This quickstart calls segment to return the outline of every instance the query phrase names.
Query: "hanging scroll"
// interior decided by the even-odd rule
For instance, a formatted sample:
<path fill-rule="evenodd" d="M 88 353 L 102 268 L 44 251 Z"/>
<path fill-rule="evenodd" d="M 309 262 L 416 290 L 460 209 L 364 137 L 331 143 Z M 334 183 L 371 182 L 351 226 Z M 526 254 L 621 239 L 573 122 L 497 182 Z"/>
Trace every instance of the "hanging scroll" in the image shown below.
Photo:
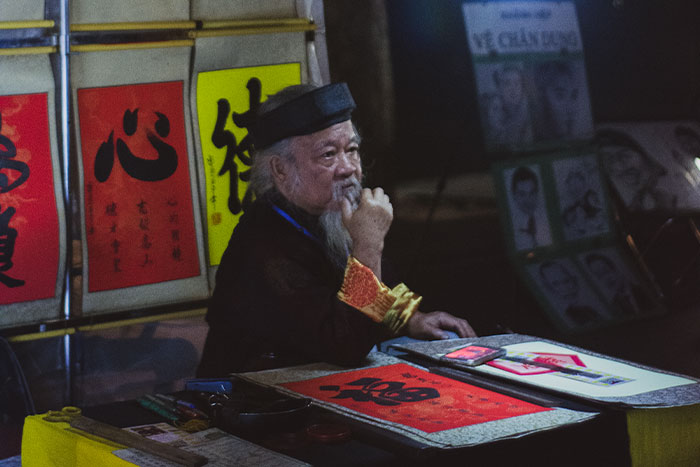
<path fill-rule="evenodd" d="M 553 147 L 573 142 L 589 140 L 593 135 L 593 123 L 582 46 L 574 2 L 520 1 L 488 2 L 471 1 L 463 5 L 468 43 L 472 57 L 485 146 L 489 150 L 527 150 Z"/>
<path fill-rule="evenodd" d="M 137 0 L 71 0 L 70 5 L 70 22 L 74 24 L 94 23 L 136 22 L 159 21 L 181 21 L 189 19 L 189 10 L 190 4 L 189 0 L 150 0 L 146 2 Z"/>
<path fill-rule="evenodd" d="M 200 196 L 202 205 L 206 212 L 206 224 L 209 272 L 212 286 L 215 270 L 227 245 L 234 227 L 252 199 L 252 194 L 248 190 L 249 169 L 252 163 L 246 123 L 250 115 L 266 97 L 289 85 L 307 82 L 307 59 L 304 33 L 277 33 L 264 35 L 240 36 L 198 37 L 195 41 L 194 76 L 190 98 L 196 135 L 195 144 L 199 166 Z"/>
<path fill-rule="evenodd" d="M 0 326 L 13 325 L 57 318 L 60 314 L 61 297 L 65 267 L 66 243 L 65 221 L 56 130 L 54 82 L 48 55 L 0 56 L 0 166 Z"/>
<path fill-rule="evenodd" d="M 157 305 L 204 298 L 209 292 L 203 265 L 203 249 L 198 204 L 193 201 L 195 190 L 195 170 L 192 155 L 188 102 L 184 98 L 188 85 L 189 47 L 92 52 L 72 56 L 74 108 L 77 112 L 79 158 L 81 173 L 83 248 L 83 303 L 85 312 L 106 311 Z"/>

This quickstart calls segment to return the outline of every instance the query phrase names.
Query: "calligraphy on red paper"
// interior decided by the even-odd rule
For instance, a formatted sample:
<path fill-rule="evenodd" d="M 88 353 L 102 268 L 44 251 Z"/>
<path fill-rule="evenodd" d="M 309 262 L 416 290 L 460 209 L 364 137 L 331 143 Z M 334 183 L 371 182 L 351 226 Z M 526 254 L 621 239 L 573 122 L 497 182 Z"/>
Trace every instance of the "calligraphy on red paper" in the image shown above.
<path fill-rule="evenodd" d="M 56 294 L 59 254 L 59 224 L 54 183 L 49 128 L 48 97 L 46 93 L 0 96 L 0 305 L 49 298 Z"/>
<path fill-rule="evenodd" d="M 523 415 L 552 410 L 424 371 L 409 365 L 400 363 L 392 365 L 339 373 L 308 380 L 282 384 L 288 389 L 319 400 L 336 404 L 379 419 L 412 427 L 430 433 Z"/>
<path fill-rule="evenodd" d="M 196 276 L 200 273 L 198 258 L 191 189 L 183 103 L 183 82 L 176 81 L 83 89 L 78 90 L 78 106 L 85 192 L 85 210 L 88 256 L 88 290 L 92 292 L 162 282 Z"/>

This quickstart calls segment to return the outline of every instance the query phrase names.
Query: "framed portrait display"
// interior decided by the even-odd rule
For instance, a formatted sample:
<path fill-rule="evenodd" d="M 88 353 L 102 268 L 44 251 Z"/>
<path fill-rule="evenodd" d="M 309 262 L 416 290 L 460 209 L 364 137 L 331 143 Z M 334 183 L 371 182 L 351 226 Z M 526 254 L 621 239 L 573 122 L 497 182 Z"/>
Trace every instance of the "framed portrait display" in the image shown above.
<path fill-rule="evenodd" d="M 622 319 L 629 319 L 656 314 L 663 311 L 658 290 L 639 270 L 629 256 L 619 249 L 612 246 L 584 251 L 576 255 L 576 260 L 593 286 L 599 293 L 607 304 L 612 316 Z"/>
<path fill-rule="evenodd" d="M 689 213 L 697 213 L 700 209 L 700 124 L 692 121 L 665 121 L 663 122 L 634 122 L 602 123 L 596 127 L 596 146 L 604 170 L 613 188 L 624 205 L 630 212 L 657 212 L 674 214 Z"/>
<path fill-rule="evenodd" d="M 495 181 L 497 196 L 502 207 L 499 211 L 507 244 L 512 252 L 522 255 L 538 249 L 562 249 L 573 243 L 594 243 L 614 235 L 608 194 L 596 153 L 591 151 L 567 151 L 505 161 L 493 164 L 492 170 Z"/>
<path fill-rule="evenodd" d="M 582 44 L 574 2 L 522 1 L 485 2 L 467 1 L 462 4 L 468 45 L 472 59 L 484 146 L 488 152 L 510 151 L 515 152 L 539 150 L 587 143 L 593 138 L 594 128 Z"/>
<path fill-rule="evenodd" d="M 604 327 L 663 313 L 665 309 L 658 290 L 636 265 L 629 252 L 619 244 L 611 242 L 600 248 L 589 248 L 566 250 L 541 257 L 534 261 L 519 261 L 516 267 L 543 310 L 563 333 L 572 334 L 590 331 Z"/>
<path fill-rule="evenodd" d="M 548 259 L 523 266 L 526 272 L 535 294 L 543 308 L 550 316 L 555 324 L 565 332 L 576 332 L 596 328 L 613 319 L 609 312 L 608 308 L 584 276 L 582 272 L 570 257 L 565 256 Z"/>
<path fill-rule="evenodd" d="M 492 164 L 501 222 L 506 244 L 514 267 L 545 313 L 559 330 L 567 334 L 580 333 L 665 312 L 661 294 L 648 275 L 637 253 L 624 243 L 615 223 L 609 193 L 598 154 L 592 149 L 581 149 L 513 159 Z"/>

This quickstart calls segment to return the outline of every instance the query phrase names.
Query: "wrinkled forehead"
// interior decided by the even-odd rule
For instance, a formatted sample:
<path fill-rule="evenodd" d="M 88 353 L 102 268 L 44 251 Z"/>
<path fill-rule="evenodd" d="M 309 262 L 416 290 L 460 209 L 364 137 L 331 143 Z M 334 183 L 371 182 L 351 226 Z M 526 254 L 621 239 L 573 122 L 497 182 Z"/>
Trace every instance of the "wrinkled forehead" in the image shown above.
<path fill-rule="evenodd" d="M 305 135 L 294 136 L 290 138 L 292 152 L 296 157 L 305 156 L 311 156 L 315 154 L 319 154 L 331 149 L 336 150 L 346 148 L 353 143 L 359 145 L 360 139 L 351 121 L 345 120 L 318 131 Z"/>

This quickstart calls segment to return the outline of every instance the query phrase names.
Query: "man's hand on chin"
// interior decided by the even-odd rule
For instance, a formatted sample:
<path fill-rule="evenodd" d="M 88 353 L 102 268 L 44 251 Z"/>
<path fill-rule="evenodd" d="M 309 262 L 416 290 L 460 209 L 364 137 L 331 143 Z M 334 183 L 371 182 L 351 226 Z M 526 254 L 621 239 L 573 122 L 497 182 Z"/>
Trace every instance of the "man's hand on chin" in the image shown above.
<path fill-rule="evenodd" d="M 423 313 L 417 310 L 406 324 L 407 335 L 414 338 L 430 340 L 441 339 L 446 339 L 450 336 L 444 331 L 452 331 L 456 333 L 461 337 L 476 337 L 476 334 L 467 321 L 463 319 L 455 317 L 445 312 L 439 311 L 428 313 Z"/>
<path fill-rule="evenodd" d="M 381 280 L 381 258 L 384 246 L 384 239 L 389 229 L 393 219 L 393 208 L 388 196 L 384 192 L 382 188 L 377 187 L 373 190 L 363 188 L 357 209 L 353 210 L 348 199 L 342 199 L 342 221 L 351 237 L 353 245 L 352 254 L 357 260 L 372 270 L 377 278 Z"/>

